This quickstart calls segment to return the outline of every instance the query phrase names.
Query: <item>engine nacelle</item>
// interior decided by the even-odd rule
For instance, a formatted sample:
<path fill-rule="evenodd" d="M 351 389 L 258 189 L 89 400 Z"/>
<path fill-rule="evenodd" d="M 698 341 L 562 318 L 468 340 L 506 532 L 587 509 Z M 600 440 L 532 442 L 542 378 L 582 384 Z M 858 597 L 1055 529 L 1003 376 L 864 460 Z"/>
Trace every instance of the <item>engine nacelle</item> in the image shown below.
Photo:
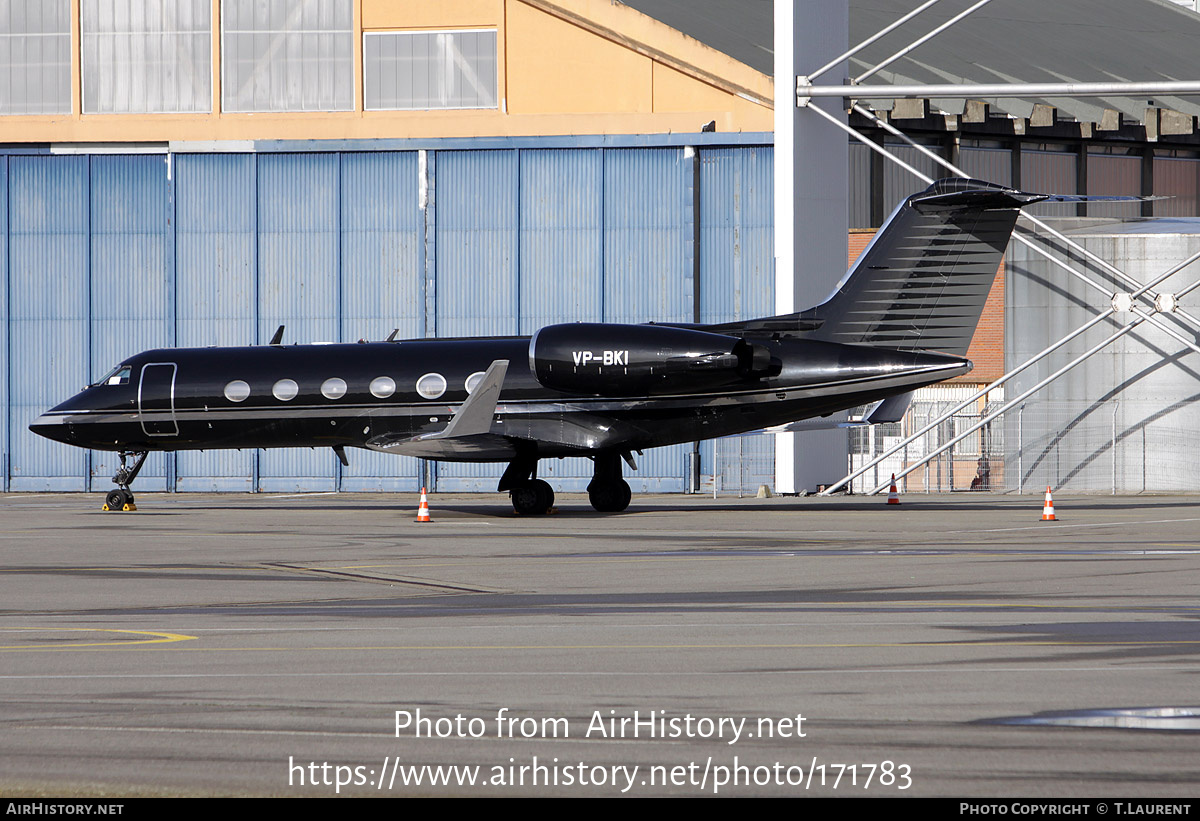
<path fill-rule="evenodd" d="M 769 348 L 739 338 L 691 329 L 656 325 L 628 325 L 575 323 L 547 326 L 538 331 L 530 340 L 530 363 L 537 379 L 545 387 L 561 391 L 609 396 L 637 394 L 654 395 L 718 388 L 778 372 L 778 362 L 773 362 Z"/>

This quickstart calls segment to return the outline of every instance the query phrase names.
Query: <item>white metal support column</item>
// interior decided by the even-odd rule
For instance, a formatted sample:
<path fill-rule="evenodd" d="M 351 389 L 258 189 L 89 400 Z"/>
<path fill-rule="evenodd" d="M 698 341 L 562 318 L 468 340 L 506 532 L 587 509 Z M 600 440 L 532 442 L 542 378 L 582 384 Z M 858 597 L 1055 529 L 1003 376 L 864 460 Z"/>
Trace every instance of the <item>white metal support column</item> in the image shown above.
<path fill-rule="evenodd" d="M 776 313 L 790 313 L 818 304 L 830 293 L 847 268 L 848 204 L 848 144 L 843 135 L 826 128 L 818 118 L 804 115 L 792 102 L 796 75 L 844 54 L 849 40 L 848 0 L 775 0 L 775 199 Z M 841 430 L 776 434 L 776 485 L 784 493 L 816 489 L 816 485 L 830 483 L 845 472 L 846 432 Z M 848 76 L 844 60 L 826 68 L 830 82 L 843 83 Z M 847 116 L 840 99 L 819 103 L 830 115 L 845 121 Z"/>

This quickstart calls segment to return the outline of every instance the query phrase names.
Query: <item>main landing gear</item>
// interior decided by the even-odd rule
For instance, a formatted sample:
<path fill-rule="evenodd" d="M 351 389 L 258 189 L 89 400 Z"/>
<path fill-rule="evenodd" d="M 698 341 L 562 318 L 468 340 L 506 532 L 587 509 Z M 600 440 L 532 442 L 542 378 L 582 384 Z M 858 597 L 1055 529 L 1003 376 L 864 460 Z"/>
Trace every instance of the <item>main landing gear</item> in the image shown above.
<path fill-rule="evenodd" d="M 498 491 L 509 491 L 514 509 L 520 515 L 544 515 L 553 507 L 555 498 L 553 489 L 547 482 L 536 478 L 537 457 L 526 455 L 511 462 L 501 478 Z M 632 494 L 630 487 L 622 478 L 620 461 L 623 457 L 632 467 L 636 468 L 631 454 L 612 451 L 597 453 L 593 458 L 595 466 L 593 478 L 587 488 L 591 505 L 597 512 L 622 512 L 629 506 Z"/>
<path fill-rule="evenodd" d="M 113 477 L 113 481 L 119 487 L 109 492 L 106 497 L 106 502 L 102 509 L 106 511 L 131 511 L 136 510 L 135 499 L 130 487 L 143 465 L 148 455 L 148 451 L 132 452 L 120 451 L 119 455 L 121 466 Z M 135 456 L 136 460 L 132 468 L 127 466 L 127 460 L 129 456 Z"/>
<path fill-rule="evenodd" d="M 632 494 L 629 485 L 622 479 L 620 463 L 621 456 L 615 452 L 606 452 L 595 455 L 594 460 L 595 465 L 593 478 L 588 487 L 589 501 L 597 512 L 620 512 L 626 509 L 630 503 Z"/>
<path fill-rule="evenodd" d="M 545 515 L 554 506 L 555 496 L 552 487 L 546 481 L 535 478 L 536 474 L 537 459 L 530 456 L 523 456 L 510 463 L 501 478 L 498 490 L 503 491 L 508 490 L 515 512 L 521 515 Z"/>
<path fill-rule="evenodd" d="M 510 492 L 511 500 L 516 512 L 523 515 L 542 515 L 548 512 L 553 506 L 555 498 L 554 492 L 549 483 L 539 479 L 531 479 L 521 483 Z"/>

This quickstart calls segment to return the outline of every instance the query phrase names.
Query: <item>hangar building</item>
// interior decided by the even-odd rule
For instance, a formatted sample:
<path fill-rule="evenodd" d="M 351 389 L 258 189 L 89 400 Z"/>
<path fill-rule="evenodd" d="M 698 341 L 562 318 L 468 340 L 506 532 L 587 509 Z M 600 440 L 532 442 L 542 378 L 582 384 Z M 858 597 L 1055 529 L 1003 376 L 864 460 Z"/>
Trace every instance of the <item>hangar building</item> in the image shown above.
<path fill-rule="evenodd" d="M 194 0 L 92 0 L 27 3 L 0 2 L 10 82 L 0 101 L 3 315 L 5 490 L 107 488 L 116 455 L 80 452 L 30 435 L 27 422 L 132 352 L 158 347 L 264 343 L 284 323 L 287 341 L 350 341 L 366 338 L 518 334 L 558 321 L 716 320 L 772 313 L 770 78 L 624 5 L 596 1 L 452 0 L 445 2 Z M 344 469 L 330 451 L 197 452 L 151 458 L 138 482 L 146 490 L 358 490 L 415 488 L 494 490 L 498 467 L 441 463 L 425 478 L 416 460 L 359 452 Z M 634 489 L 682 490 L 687 454 L 678 446 L 648 453 L 631 481 Z M 560 488 L 586 485 L 591 463 L 544 465 Z"/>

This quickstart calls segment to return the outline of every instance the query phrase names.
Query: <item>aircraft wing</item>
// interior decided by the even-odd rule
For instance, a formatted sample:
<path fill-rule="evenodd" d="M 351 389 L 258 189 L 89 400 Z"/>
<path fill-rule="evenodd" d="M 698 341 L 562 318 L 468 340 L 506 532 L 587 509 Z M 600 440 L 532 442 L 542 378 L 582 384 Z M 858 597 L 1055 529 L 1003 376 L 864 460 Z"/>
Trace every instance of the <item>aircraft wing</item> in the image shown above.
<path fill-rule="evenodd" d="M 454 415 L 445 429 L 439 432 L 412 436 L 382 435 L 367 441 L 366 446 L 370 450 L 429 458 L 512 459 L 517 452 L 513 444 L 506 436 L 491 433 L 498 401 L 509 364 L 509 360 L 494 360 L 474 390 Z"/>
<path fill-rule="evenodd" d="M 517 457 L 517 449 L 510 438 L 496 434 L 475 435 L 438 439 L 425 436 L 394 438 L 385 435 L 366 442 L 366 449 L 421 458 L 457 461 L 509 461 Z"/>

